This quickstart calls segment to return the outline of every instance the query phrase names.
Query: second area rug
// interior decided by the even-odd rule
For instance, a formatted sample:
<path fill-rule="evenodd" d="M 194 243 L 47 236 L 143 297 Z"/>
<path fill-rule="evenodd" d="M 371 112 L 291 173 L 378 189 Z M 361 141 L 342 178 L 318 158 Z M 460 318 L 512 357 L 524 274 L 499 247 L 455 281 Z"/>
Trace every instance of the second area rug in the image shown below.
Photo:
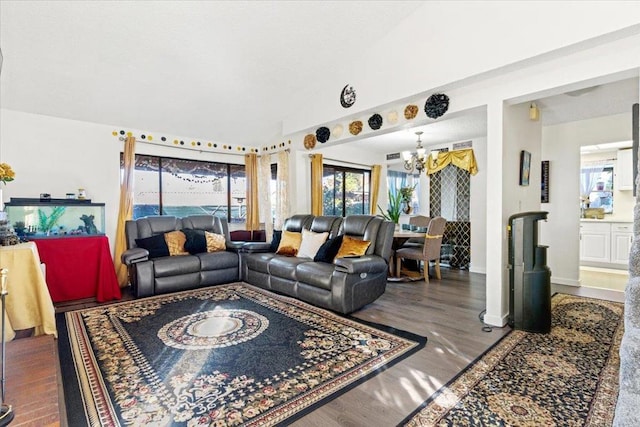
<path fill-rule="evenodd" d="M 619 350 L 623 332 L 623 304 L 562 294 L 552 297 L 552 328 L 549 334 L 530 333 L 517 330 L 508 334 L 476 361 L 470 365 L 448 384 L 443 387 L 405 420 L 407 426 L 450 426 L 473 425 L 510 426 L 608 426 L 612 424 L 618 394 Z"/>
<path fill-rule="evenodd" d="M 141 425 L 271 425 L 290 422 L 423 347 L 427 339 L 409 333 L 366 324 L 244 284 L 238 283 L 107 305 L 65 313 L 58 318 L 60 356 L 69 426 Z"/>

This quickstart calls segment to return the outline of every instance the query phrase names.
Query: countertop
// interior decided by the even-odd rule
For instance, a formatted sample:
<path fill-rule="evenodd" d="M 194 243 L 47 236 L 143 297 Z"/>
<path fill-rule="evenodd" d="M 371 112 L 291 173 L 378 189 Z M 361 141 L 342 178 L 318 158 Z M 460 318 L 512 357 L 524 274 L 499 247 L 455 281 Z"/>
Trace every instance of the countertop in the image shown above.
<path fill-rule="evenodd" d="M 611 223 L 633 223 L 633 219 L 631 218 L 627 219 L 621 218 L 615 218 L 609 219 L 605 217 L 604 219 L 596 219 L 582 218 L 581 217 L 580 222 L 590 222 Z"/>

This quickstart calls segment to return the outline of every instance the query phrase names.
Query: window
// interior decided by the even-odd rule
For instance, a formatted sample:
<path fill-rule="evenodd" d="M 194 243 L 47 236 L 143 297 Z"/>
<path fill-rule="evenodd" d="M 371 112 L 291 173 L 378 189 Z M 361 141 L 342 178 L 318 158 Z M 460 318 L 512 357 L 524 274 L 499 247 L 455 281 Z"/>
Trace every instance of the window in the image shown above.
<path fill-rule="evenodd" d="M 369 202 L 370 186 L 370 171 L 329 165 L 323 165 L 323 215 L 330 215 L 344 216 L 356 214 L 369 214 L 370 210 Z"/>
<path fill-rule="evenodd" d="M 179 217 L 198 214 L 211 214 L 225 218 L 231 223 L 245 223 L 246 213 L 246 177 L 244 165 L 220 163 L 142 155 L 136 155 L 135 160 L 134 189 L 134 204 L 133 215 L 134 219 L 150 215 L 173 215 Z M 124 161 L 121 154 L 121 169 Z"/>
<path fill-rule="evenodd" d="M 581 168 L 581 189 L 584 189 L 583 194 L 583 208 L 604 208 L 604 213 L 613 213 L 613 179 L 614 173 L 612 165 L 595 165 Z"/>
<path fill-rule="evenodd" d="M 387 182 L 389 190 L 394 194 L 395 194 L 403 188 L 413 188 L 414 190 L 412 194 L 411 205 L 411 212 L 415 213 L 419 212 L 420 208 L 418 195 L 420 194 L 419 175 L 415 175 L 404 171 L 400 171 L 389 169 L 387 172 Z"/>

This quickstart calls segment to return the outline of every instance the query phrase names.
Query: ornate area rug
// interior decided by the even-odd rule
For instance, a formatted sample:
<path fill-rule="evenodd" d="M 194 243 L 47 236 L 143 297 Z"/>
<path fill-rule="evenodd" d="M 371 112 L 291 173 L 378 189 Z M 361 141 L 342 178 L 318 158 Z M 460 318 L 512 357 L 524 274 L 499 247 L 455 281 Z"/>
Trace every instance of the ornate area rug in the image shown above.
<path fill-rule="evenodd" d="M 623 304 L 560 294 L 552 297 L 552 330 L 548 335 L 514 331 L 507 335 L 405 419 L 402 424 L 410 426 L 447 426 L 470 425 L 515 426 L 580 426 L 611 425 L 618 395 L 619 349 L 623 331 Z"/>
<path fill-rule="evenodd" d="M 60 358 L 69 426 L 156 425 L 257 425 L 264 426 L 290 422 L 425 346 L 426 339 L 403 331 L 381 329 L 380 325 L 367 324 L 241 283 L 236 283 L 78 310 L 58 316 Z"/>

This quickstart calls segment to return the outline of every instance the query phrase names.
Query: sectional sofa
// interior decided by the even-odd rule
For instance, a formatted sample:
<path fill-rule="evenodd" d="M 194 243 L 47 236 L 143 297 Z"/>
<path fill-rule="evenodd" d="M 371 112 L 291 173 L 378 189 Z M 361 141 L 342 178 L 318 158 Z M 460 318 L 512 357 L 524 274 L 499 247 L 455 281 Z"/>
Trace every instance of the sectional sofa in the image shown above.
<path fill-rule="evenodd" d="M 388 269 L 388 263 L 391 256 L 394 224 L 378 217 L 366 215 L 353 215 L 345 218 L 329 216 L 295 215 L 286 221 L 283 229 L 289 232 L 300 233 L 305 229 L 315 233 L 327 233 L 327 246 L 348 237 L 357 241 L 370 242 L 362 255 L 336 258 L 324 252 L 323 258 L 304 256 L 278 255 L 272 243 L 231 241 L 227 221 L 209 214 L 180 218 L 169 216 L 151 216 L 127 222 L 125 228 L 127 249 L 122 256 L 122 261 L 127 266 L 134 296 L 141 297 L 232 282 L 242 280 L 253 285 L 297 298 L 317 306 L 345 314 L 352 312 L 373 301 L 385 292 Z M 147 246 L 150 241 L 164 241 L 163 236 L 176 231 L 182 231 L 190 236 L 189 229 L 225 236 L 225 248 L 214 252 L 204 251 L 192 251 L 173 257 L 166 253 L 155 253 L 155 248 Z M 139 247 L 143 243 L 148 248 Z"/>
<path fill-rule="evenodd" d="M 392 253 L 392 247 L 394 224 L 379 217 L 366 215 L 354 215 L 343 218 L 326 216 L 296 215 L 286 220 L 283 230 L 300 233 L 304 229 L 317 233 L 327 232 L 329 241 L 334 238 L 348 236 L 355 239 L 371 242 L 364 255 L 352 257 L 319 260 L 317 256 L 313 258 L 281 255 L 274 252 L 275 247 L 269 247 L 265 244 L 252 243 L 244 244 L 242 258 L 242 280 L 256 286 L 301 299 L 314 305 L 345 314 L 352 312 L 374 301 L 385 292 L 388 270 L 388 262 Z"/>

